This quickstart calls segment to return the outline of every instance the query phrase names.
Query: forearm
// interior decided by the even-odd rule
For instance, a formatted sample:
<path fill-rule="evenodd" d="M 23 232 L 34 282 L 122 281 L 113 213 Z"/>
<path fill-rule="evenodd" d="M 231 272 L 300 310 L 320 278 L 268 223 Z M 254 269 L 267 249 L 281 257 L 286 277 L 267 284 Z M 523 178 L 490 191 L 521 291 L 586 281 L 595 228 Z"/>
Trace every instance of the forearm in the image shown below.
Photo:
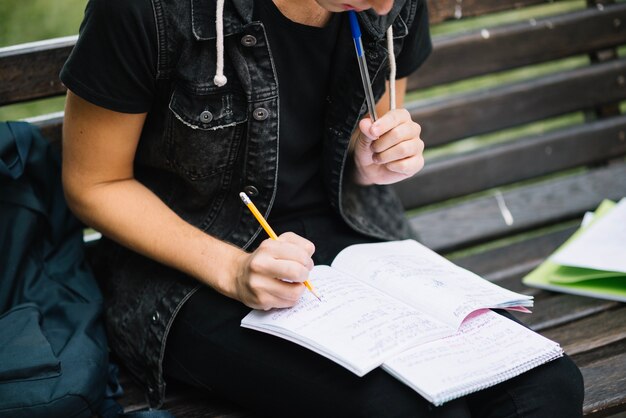
<path fill-rule="evenodd" d="M 70 180 L 65 181 L 67 198 L 71 208 L 81 220 L 121 244 L 141 254 L 179 270 L 231 297 L 235 297 L 235 278 L 238 258 L 245 254 L 241 249 L 212 237 L 191 225 L 178 216 L 147 188 L 134 179 L 126 179 L 88 186 L 73 185 Z"/>

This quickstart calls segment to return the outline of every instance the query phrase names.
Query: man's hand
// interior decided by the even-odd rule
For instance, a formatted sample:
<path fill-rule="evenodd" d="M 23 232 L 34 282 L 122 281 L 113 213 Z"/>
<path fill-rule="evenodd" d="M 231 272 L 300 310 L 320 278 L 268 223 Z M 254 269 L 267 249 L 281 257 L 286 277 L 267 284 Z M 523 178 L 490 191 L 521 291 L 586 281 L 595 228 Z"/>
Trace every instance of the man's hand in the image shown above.
<path fill-rule="evenodd" d="M 423 153 L 424 143 L 420 138 L 421 126 L 413 121 L 407 109 L 396 109 L 388 112 L 373 124 L 371 118 L 365 118 L 360 121 L 359 126 L 360 131 L 354 148 L 355 180 L 359 185 L 384 184 L 392 184 L 412 176 L 418 172 L 424 165 Z"/>
<path fill-rule="evenodd" d="M 234 288 L 227 295 L 239 300 L 251 308 L 267 310 L 273 308 L 282 308 L 294 306 L 306 288 L 302 283 L 308 279 L 309 271 L 314 267 L 311 257 L 315 250 L 313 243 L 293 233 L 288 232 L 281 235 L 278 240 L 265 239 L 253 253 L 243 253 L 240 258 L 238 272 L 233 282 Z"/>

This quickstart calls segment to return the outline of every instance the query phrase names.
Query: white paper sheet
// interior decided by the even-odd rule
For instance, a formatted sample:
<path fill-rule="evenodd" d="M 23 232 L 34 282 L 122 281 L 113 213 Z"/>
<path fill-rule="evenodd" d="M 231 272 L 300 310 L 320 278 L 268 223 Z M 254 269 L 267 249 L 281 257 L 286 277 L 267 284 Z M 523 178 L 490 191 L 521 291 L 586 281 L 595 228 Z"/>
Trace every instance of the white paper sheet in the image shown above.
<path fill-rule="evenodd" d="M 609 271 L 626 272 L 626 199 L 622 199 L 609 213 L 589 225 L 578 238 L 556 253 L 551 258 L 552 262 L 563 265 Z"/>

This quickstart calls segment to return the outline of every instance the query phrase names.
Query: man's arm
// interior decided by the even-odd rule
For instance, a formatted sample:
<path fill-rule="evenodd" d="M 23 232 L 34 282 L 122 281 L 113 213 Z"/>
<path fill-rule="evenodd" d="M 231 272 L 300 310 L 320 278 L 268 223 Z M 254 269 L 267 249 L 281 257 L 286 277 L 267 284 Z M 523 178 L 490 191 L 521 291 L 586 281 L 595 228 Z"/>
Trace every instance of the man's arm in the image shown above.
<path fill-rule="evenodd" d="M 278 241 L 264 243 L 255 253 L 249 254 L 234 246 L 214 238 L 184 221 L 147 188 L 134 178 L 133 162 L 146 114 L 128 114 L 115 112 L 92 104 L 68 91 L 63 132 L 63 183 L 69 207 L 80 219 L 109 237 L 139 253 L 186 273 L 229 297 L 237 299 L 254 308 L 284 307 L 294 305 L 304 288 L 299 282 L 306 280 L 312 263 L 313 244 L 294 234 L 283 234 Z M 297 283 L 285 283 L 276 277 L 289 279 Z"/>

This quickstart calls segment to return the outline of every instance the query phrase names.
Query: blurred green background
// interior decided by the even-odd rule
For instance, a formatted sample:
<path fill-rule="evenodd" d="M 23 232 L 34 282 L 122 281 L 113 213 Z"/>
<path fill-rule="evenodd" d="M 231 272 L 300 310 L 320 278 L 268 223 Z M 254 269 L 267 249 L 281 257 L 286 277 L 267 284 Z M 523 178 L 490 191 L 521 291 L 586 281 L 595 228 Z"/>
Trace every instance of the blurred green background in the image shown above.
<path fill-rule="evenodd" d="M 71 35 L 76 35 L 83 17 L 85 6 L 88 0 L 0 0 L 0 48 L 12 45 Z M 59 111 L 63 109 L 64 97 L 59 97 L 37 101 L 32 103 L 0 107 L 0 120 L 6 120 L 19 119 L 37 115 Z"/>
<path fill-rule="evenodd" d="M 87 0 L 1 0 L 0 5 L 0 47 L 50 38 L 77 34 Z"/>

